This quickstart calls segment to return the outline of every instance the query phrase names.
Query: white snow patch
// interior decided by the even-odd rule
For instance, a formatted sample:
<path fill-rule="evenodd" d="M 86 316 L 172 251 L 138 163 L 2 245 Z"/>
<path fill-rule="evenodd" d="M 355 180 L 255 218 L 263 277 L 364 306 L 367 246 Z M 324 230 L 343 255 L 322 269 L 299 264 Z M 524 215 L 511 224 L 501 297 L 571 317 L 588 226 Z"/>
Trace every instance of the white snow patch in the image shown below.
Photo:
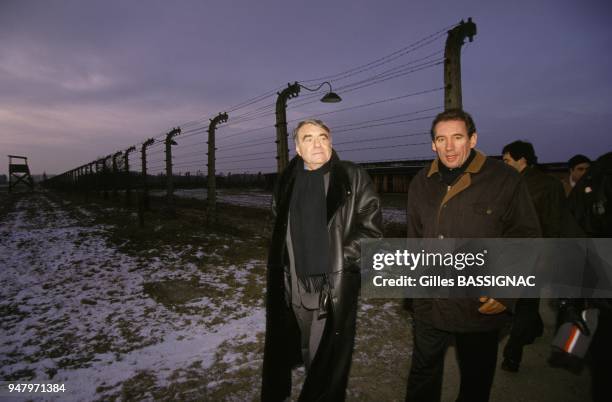
<path fill-rule="evenodd" d="M 168 248 L 148 250 L 146 260 L 124 254 L 109 245 L 103 235 L 109 228 L 104 226 L 82 226 L 62 205 L 40 194 L 20 200 L 14 211 L 7 216 L 0 230 L 1 241 L 0 266 L 4 270 L 0 280 L 0 327 L 3 333 L 0 345 L 0 377 L 16 375 L 21 380 L 25 374 L 17 375 L 22 369 L 31 372 L 33 382 L 66 383 L 67 393 L 45 396 L 50 400 L 91 400 L 105 396 L 96 392 L 98 386 L 112 387 L 105 392 L 116 393 L 122 382 L 143 370 L 154 373 L 158 386 L 166 385 L 169 375 L 199 360 L 204 368 L 213 363 L 218 346 L 228 340 L 237 343 L 255 341 L 257 334 L 264 331 L 265 317 L 262 305 L 244 306 L 240 301 L 241 287 L 231 289 L 214 273 L 202 273 L 195 264 L 181 264 L 180 255 L 188 251 L 199 256 L 211 255 L 201 248 L 185 247 L 179 250 Z M 177 312 L 155 302 L 142 291 L 145 282 L 173 279 L 194 279 L 225 292 L 215 299 L 204 297 L 183 305 L 189 312 Z M 231 270 L 238 284 L 246 283 L 248 272 L 261 261 L 251 261 L 243 266 L 218 267 L 225 272 Z M 212 325 L 216 317 L 223 317 L 222 322 Z M 203 316 L 198 309 L 209 312 Z"/>

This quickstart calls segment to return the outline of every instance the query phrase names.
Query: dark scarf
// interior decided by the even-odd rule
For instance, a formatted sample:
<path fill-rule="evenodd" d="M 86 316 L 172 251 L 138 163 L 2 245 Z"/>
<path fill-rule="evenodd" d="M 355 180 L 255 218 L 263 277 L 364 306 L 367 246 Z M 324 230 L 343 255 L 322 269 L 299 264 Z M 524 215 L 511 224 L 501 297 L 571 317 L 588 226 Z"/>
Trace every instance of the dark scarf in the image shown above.
<path fill-rule="evenodd" d="M 464 163 L 459 167 L 451 169 L 447 167 L 443 164 L 441 160 L 438 160 L 438 164 L 440 173 L 442 180 L 446 185 L 451 186 L 456 180 L 466 169 L 472 161 L 476 155 L 476 151 L 473 149 L 471 149 L 470 155 Z"/>
<path fill-rule="evenodd" d="M 290 227 L 294 256 L 295 268 L 297 276 L 307 292 L 320 292 L 326 280 L 326 274 L 331 273 L 331 265 L 329 239 L 327 227 L 326 193 L 324 176 L 330 169 L 331 160 L 316 170 L 305 170 L 303 161 L 300 157 L 296 167 L 297 171 L 290 204 Z"/>

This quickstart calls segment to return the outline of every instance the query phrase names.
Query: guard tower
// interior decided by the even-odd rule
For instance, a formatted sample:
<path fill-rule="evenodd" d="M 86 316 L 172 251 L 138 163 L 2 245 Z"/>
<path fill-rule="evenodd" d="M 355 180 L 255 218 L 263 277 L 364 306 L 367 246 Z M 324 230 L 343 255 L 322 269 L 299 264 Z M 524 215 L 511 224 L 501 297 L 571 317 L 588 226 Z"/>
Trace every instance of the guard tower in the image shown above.
<path fill-rule="evenodd" d="M 9 193 L 16 186 L 20 183 L 23 183 L 33 190 L 34 185 L 27 162 L 27 157 L 11 155 L 8 155 L 9 159 Z"/>

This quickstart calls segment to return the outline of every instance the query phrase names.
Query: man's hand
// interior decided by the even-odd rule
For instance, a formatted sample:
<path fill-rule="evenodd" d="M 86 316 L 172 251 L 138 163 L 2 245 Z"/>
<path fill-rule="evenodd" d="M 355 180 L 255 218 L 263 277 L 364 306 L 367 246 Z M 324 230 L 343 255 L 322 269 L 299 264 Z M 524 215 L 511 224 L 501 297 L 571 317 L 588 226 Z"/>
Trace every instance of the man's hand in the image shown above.
<path fill-rule="evenodd" d="M 495 299 L 483 296 L 478 299 L 483 304 L 479 307 L 478 311 L 483 314 L 487 314 L 490 315 L 494 314 L 498 314 L 506 310 L 506 307 L 501 303 Z"/>

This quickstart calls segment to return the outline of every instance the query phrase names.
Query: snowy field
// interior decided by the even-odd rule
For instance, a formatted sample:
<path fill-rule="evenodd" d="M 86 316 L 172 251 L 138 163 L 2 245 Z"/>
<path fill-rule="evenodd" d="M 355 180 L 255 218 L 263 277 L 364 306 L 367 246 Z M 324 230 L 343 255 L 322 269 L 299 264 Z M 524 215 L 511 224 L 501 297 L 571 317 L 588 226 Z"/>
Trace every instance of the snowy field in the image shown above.
<path fill-rule="evenodd" d="M 54 397 L 58 400 L 103 400 L 126 392 L 122 384 L 144 376 L 158 389 L 190 380 L 188 368 L 200 372 L 219 362 L 231 363 L 235 358 L 230 349 L 256 341 L 256 336 L 264 330 L 264 311 L 261 305 L 243 305 L 241 292 L 248 281 L 261 281 L 261 276 L 250 273 L 256 267 L 262 268 L 262 262 L 254 260 L 238 266 L 215 266 L 215 270 L 202 269 L 198 261 L 216 261 L 217 250 L 192 246 L 179 249 L 149 250 L 150 258 L 132 257 L 121 252 L 107 242 L 108 227 L 92 224 L 91 213 L 81 208 L 74 208 L 42 195 L 21 200 L 6 218 L 0 230 L 2 276 L 0 280 L 0 301 L 2 340 L 0 345 L 1 375 L 6 380 L 14 379 L 65 384 L 66 394 Z M 189 291 L 200 290 L 191 299 L 181 300 L 180 308 L 173 308 L 172 302 L 160 302 L 159 290 L 164 284 L 185 285 Z M 206 383 L 207 388 L 222 386 L 223 378 L 233 378 L 225 372 L 219 379 Z M 189 254 L 195 263 L 185 263 L 185 254 Z M 219 355 L 222 344 L 229 352 Z M 261 364 L 252 360 L 247 364 Z"/>
<path fill-rule="evenodd" d="M 145 229 L 138 229 L 136 213 L 119 207 L 119 200 L 98 200 L 84 204 L 82 196 L 61 199 L 56 194 L 36 193 L 14 197 L 15 203 L 0 196 L 0 381 L 65 384 L 65 393 L 32 395 L 26 400 L 75 401 L 250 401 L 259 399 L 265 320 L 263 304 L 268 218 L 260 208 L 268 205 L 270 195 L 247 196 L 221 192 L 227 203 L 219 207 L 221 226 L 207 229 L 204 211 L 183 206 L 174 220 L 154 211 L 147 214 Z M 398 299 L 360 299 L 355 347 L 347 392 L 347 401 L 403 401 L 412 350 L 411 320 Z M 519 374 L 497 371 L 491 399 L 500 402 L 562 401 L 575 402 L 588 400 L 588 375 L 577 376 L 546 366 L 554 324 L 554 313 L 547 311 L 545 335 L 527 348 Z M 455 401 L 459 377 L 453 349 L 446 356 L 442 401 Z M 303 368 L 293 371 L 292 400 L 296 400 L 305 374 Z M 7 398 L 7 393 L 0 392 L 0 401 L 25 399 Z M 238 202 L 258 202 L 250 208 Z"/>
<path fill-rule="evenodd" d="M 259 393 L 265 321 L 263 302 L 267 233 L 261 227 L 270 225 L 259 209 L 269 207 L 270 195 L 262 192 L 222 193 L 219 198 L 228 204 L 254 208 L 225 207 L 226 230 L 206 230 L 203 212 L 188 209 L 180 211 L 183 220 L 168 220 L 155 214 L 147 215 L 147 228 L 139 232 L 135 214 L 110 201 L 84 204 L 79 196 L 71 202 L 49 193 L 36 193 L 19 197 L 8 213 L 0 213 L 0 266 L 3 270 L 0 280 L 0 326 L 3 332 L 0 347 L 0 375 L 4 381 L 43 382 L 66 385 L 64 394 L 36 395 L 35 400 L 87 401 L 94 400 L 257 400 Z M 363 302 L 359 312 L 360 328 L 357 332 L 355 358 L 348 394 L 351 400 L 369 400 L 380 392 L 373 384 L 387 384 L 388 391 L 398 395 L 404 391 L 389 386 L 399 378 L 386 372 L 391 369 L 405 377 L 409 340 L 407 315 L 398 316 L 399 302 Z M 297 398 L 304 374 L 303 368 L 294 371 L 293 397 Z M 204 191 L 178 192 L 196 198 Z M 386 330 L 400 334 L 384 336 Z"/>
<path fill-rule="evenodd" d="M 235 205 L 252 207 L 265 209 L 271 207 L 271 194 L 260 190 L 237 190 L 217 189 L 217 201 Z M 405 209 L 383 206 L 383 220 L 387 223 L 395 223 L 402 224 L 406 222 L 406 213 Z M 191 198 L 203 200 L 207 199 L 207 189 L 176 189 L 174 194 L 178 197 Z M 153 196 L 163 196 L 167 193 L 162 190 L 156 190 L 149 193 Z"/>

